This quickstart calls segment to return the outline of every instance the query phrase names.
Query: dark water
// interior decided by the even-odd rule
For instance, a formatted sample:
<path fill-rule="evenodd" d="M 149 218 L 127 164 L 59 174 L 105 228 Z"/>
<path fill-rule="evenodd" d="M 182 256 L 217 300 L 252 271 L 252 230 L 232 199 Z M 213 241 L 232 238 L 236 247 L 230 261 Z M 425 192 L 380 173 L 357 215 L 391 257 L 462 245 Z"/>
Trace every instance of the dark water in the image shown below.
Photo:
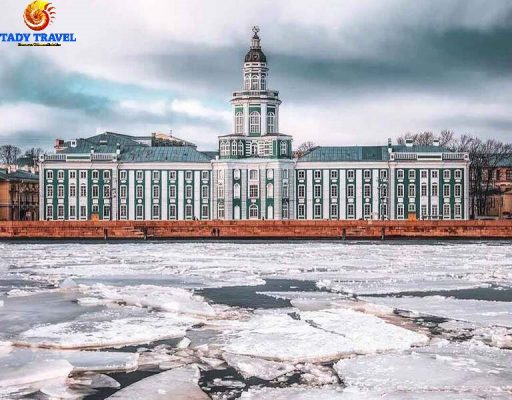
<path fill-rule="evenodd" d="M 457 299 L 470 300 L 480 300 L 506 302 L 512 302 L 512 288 L 491 286 L 489 287 L 449 290 L 427 291 L 417 291 L 399 292 L 384 294 L 373 294 L 365 295 L 365 297 L 386 297 L 390 296 L 401 297 L 407 296 L 414 297 L 441 296 L 446 297 L 452 297 Z"/>

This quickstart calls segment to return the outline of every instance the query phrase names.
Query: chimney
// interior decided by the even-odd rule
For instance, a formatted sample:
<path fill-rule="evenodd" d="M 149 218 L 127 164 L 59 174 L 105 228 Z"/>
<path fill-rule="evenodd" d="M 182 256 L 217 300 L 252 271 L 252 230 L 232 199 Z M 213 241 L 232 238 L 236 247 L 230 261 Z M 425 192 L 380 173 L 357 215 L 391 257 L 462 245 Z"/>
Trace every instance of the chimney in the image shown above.
<path fill-rule="evenodd" d="M 440 143 L 439 138 L 438 140 L 437 138 L 433 140 L 433 146 L 438 147 L 440 146 Z"/>
<path fill-rule="evenodd" d="M 64 140 L 62 139 L 56 139 L 54 148 L 55 148 L 56 151 L 58 151 L 62 149 L 64 144 Z"/>
<path fill-rule="evenodd" d="M 409 138 L 407 138 L 405 143 L 406 147 L 412 147 L 414 142 L 413 139 Z"/>
<path fill-rule="evenodd" d="M 388 138 L 388 153 L 391 153 L 392 151 L 392 139 L 390 138 Z"/>
<path fill-rule="evenodd" d="M 121 151 L 120 144 L 121 143 L 117 143 L 116 146 L 116 154 L 119 155 Z"/>
<path fill-rule="evenodd" d="M 94 150 L 94 146 L 91 146 L 90 152 L 92 153 L 90 154 L 94 154 L 95 148 Z"/>

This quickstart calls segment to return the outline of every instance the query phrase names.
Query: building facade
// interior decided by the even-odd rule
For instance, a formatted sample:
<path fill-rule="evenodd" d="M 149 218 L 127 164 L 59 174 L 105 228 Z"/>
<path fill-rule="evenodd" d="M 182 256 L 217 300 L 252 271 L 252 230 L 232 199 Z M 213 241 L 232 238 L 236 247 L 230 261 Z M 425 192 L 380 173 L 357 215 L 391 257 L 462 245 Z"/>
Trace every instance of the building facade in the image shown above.
<path fill-rule="evenodd" d="M 11 171 L 0 169 L 0 221 L 29 220 L 39 220 L 39 177 L 29 172 L 20 170 L 15 171 Z"/>
<path fill-rule="evenodd" d="M 292 136 L 280 133 L 279 118 L 279 91 L 267 88 L 269 70 L 266 57 L 262 50 L 256 27 L 243 66 L 242 89 L 232 93 L 231 103 L 233 118 L 232 133 L 218 137 L 218 152 L 200 151 L 192 144 L 165 135 L 131 136 L 108 132 L 85 139 L 58 141 L 56 154 L 40 156 L 40 219 L 88 220 L 97 218 L 102 220 L 286 219 L 468 219 L 468 174 L 469 158 L 467 153 L 451 153 L 436 145 L 430 146 L 397 145 L 371 146 L 315 147 L 296 160 L 292 155 Z"/>

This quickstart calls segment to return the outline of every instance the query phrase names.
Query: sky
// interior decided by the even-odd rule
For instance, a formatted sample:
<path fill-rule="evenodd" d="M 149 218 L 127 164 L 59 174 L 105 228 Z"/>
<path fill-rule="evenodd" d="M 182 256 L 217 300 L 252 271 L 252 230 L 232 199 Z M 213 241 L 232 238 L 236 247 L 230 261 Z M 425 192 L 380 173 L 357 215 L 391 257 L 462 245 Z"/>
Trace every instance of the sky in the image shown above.
<path fill-rule="evenodd" d="M 380 145 L 407 132 L 452 130 L 456 132 L 510 141 L 512 123 L 512 2 L 508 0 L 314 0 L 262 0 L 255 2 L 235 0 L 124 0 L 52 0 L 56 18 L 44 33 L 73 33 L 78 41 L 57 47 L 19 47 L 14 43 L 0 43 L 0 144 L 14 144 L 24 148 L 36 146 L 51 150 L 56 138 L 67 139 L 92 136 L 105 130 L 136 135 L 165 132 L 195 143 L 203 150 L 217 149 L 217 137 L 232 131 L 230 92 L 241 88 L 243 58 L 249 47 L 252 26 L 257 25 L 270 70 L 269 88 L 281 91 L 280 132 L 294 135 L 294 146 L 308 140 L 320 145 Z M 30 0 L 3 0 L 0 16 L 0 33 L 30 33 L 21 16 Z"/>

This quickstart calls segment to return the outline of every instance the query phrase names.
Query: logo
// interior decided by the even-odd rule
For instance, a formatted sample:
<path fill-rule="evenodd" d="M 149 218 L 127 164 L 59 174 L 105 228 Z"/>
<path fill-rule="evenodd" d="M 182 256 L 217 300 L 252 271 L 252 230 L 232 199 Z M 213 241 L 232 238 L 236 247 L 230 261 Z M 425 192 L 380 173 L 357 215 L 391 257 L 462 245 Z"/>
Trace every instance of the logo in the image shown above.
<path fill-rule="evenodd" d="M 37 31 L 41 31 L 45 29 L 55 18 L 55 7 L 51 6 L 51 3 L 44 1 L 40 0 L 36 0 L 28 5 L 25 10 L 23 15 L 25 24 L 32 30 Z"/>

